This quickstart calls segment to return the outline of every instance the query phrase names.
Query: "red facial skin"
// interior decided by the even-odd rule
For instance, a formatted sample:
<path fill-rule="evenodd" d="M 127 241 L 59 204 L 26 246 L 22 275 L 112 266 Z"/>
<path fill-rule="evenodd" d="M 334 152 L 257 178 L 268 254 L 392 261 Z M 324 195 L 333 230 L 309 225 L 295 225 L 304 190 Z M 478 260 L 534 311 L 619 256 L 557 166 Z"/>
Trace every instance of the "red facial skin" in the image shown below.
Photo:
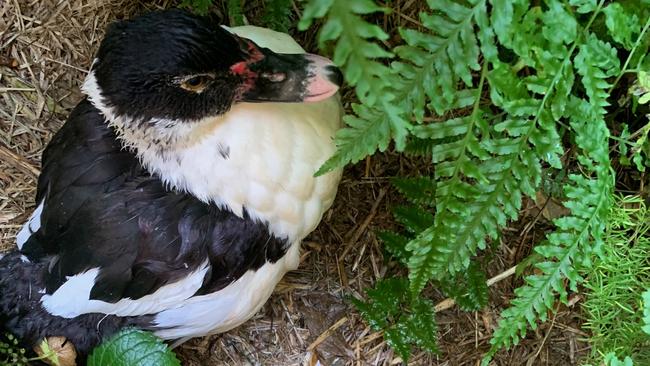
<path fill-rule="evenodd" d="M 261 51 L 257 48 L 255 44 L 249 41 L 245 40 L 248 52 L 248 59 L 237 63 L 231 66 L 230 69 L 232 73 L 241 77 L 244 81 L 243 85 L 239 89 L 237 94 L 239 98 L 253 87 L 258 76 L 256 73 L 249 69 L 249 65 L 259 62 L 265 57 Z"/>

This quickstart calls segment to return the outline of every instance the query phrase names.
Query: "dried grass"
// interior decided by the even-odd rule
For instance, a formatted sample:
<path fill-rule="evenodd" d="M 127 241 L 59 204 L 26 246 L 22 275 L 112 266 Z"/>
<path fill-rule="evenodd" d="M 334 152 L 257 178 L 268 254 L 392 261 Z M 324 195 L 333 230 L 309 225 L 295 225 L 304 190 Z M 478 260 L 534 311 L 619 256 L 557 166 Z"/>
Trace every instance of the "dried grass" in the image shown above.
<path fill-rule="evenodd" d="M 301 268 L 285 277 L 261 312 L 244 325 L 226 334 L 192 340 L 177 350 L 185 365 L 313 365 L 316 359 L 328 365 L 392 365 L 400 362 L 378 333 L 371 331 L 346 300 L 347 296 L 362 297 L 363 290 L 388 273 L 400 271 L 393 262 L 386 261 L 374 231 L 393 226 L 389 209 L 402 199 L 391 189 L 388 177 L 430 172 L 428 163 L 386 153 L 346 169 L 336 202 L 316 231 L 304 242 Z M 174 5 L 174 1 L 92 0 L 5 0 L 0 7 L 0 251 L 11 249 L 15 234 L 32 210 L 41 152 L 53 133 L 62 125 L 70 110 L 82 97 L 79 88 L 107 22 L 149 10 Z M 439 313 L 441 355 L 435 357 L 420 352 L 412 357 L 413 365 L 475 365 L 489 346 L 488 341 L 497 321 L 499 309 L 507 304 L 520 280 L 511 278 L 494 285 L 489 306 L 481 312 L 465 313 L 453 308 Z M 575 365 L 584 351 L 578 317 L 572 309 L 560 309 L 553 323 L 543 325 L 512 351 L 499 353 L 494 365 Z M 545 223 L 537 218 L 533 204 L 525 210 L 522 220 L 506 231 L 499 246 L 486 256 L 492 276 L 502 272 L 524 258 L 544 233 Z M 400 26 L 418 27 L 417 14 L 423 5 L 421 0 L 392 1 L 393 13 L 376 19 L 387 30 Z M 315 48 L 315 32 L 298 34 L 302 44 L 309 50 Z M 257 1 L 248 1 L 247 13 L 255 14 Z M 442 294 L 430 290 L 427 295 L 438 301 L 443 299 Z M 349 101 L 352 94 L 348 89 L 343 98 Z M 221 18 L 222 5 L 214 8 Z"/>

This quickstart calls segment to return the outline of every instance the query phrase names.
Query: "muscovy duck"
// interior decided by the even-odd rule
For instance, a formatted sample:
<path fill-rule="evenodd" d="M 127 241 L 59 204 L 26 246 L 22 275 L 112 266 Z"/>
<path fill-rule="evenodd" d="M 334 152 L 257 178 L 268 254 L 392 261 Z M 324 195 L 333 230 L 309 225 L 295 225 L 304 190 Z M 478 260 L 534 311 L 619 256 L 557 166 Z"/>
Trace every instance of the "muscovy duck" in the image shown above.
<path fill-rule="evenodd" d="M 289 35 L 250 26 L 229 29 L 184 11 L 169 9 L 110 24 L 81 90 L 86 94 L 44 151 L 36 198 L 37 207 L 17 237 L 17 249 L 0 258 L 0 325 L 32 345 L 49 336 L 62 336 L 74 344 L 80 354 L 86 354 L 104 338 L 127 326 L 150 330 L 163 339 L 180 340 L 227 331 L 245 322 L 262 307 L 283 275 L 298 266 L 300 242 L 315 228 L 335 198 L 340 170 L 314 178 L 314 171 L 334 152 L 333 136 L 341 123 L 342 110 L 337 92 L 342 80 L 341 72 L 327 59 L 306 53 Z"/>

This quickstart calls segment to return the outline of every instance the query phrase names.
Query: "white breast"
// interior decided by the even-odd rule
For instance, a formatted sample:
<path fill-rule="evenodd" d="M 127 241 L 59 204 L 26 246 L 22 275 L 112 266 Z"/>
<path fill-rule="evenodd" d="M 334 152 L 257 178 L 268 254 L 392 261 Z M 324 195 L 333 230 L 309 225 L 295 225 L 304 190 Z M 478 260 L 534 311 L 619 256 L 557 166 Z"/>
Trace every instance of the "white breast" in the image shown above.
<path fill-rule="evenodd" d="M 143 155 L 143 162 L 171 185 L 190 192 L 204 201 L 211 201 L 228 208 L 241 217 L 244 208 L 255 218 L 268 222 L 272 232 L 281 237 L 287 237 L 292 241 L 302 239 L 317 226 L 323 213 L 332 204 L 341 172 L 335 172 L 316 178 L 312 175 L 334 151 L 333 136 L 340 123 L 340 110 L 336 98 L 322 102 L 310 104 L 239 104 L 223 117 L 206 123 L 211 124 L 197 142 L 177 150 L 173 159 L 166 158 L 154 153 Z"/>

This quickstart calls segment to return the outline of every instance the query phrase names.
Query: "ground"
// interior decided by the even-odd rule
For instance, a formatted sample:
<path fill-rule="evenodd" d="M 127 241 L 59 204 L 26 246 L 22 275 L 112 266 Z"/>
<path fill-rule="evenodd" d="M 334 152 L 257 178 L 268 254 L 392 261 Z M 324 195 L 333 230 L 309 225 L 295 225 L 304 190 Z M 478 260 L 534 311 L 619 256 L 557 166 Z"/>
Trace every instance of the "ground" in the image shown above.
<path fill-rule="evenodd" d="M 319 227 L 304 243 L 300 268 L 285 277 L 261 312 L 244 325 L 226 334 L 193 340 L 176 350 L 185 365 L 313 365 L 317 359 L 327 365 L 393 365 L 401 362 L 378 333 L 371 330 L 347 300 L 350 296 L 363 297 L 363 290 L 388 273 L 401 271 L 395 263 L 386 258 L 376 235 L 379 230 L 393 227 L 390 209 L 402 199 L 390 186 L 389 177 L 427 172 L 427 163 L 389 153 L 379 154 L 345 170 L 336 202 Z M 5 0 L 0 6 L 0 252 L 13 248 L 15 234 L 34 208 L 34 197 L 41 153 L 52 135 L 64 122 L 71 108 L 83 98 L 79 88 L 102 36 L 105 25 L 112 21 L 153 9 L 175 6 L 175 1 L 91 0 Z M 511 276 L 492 286 L 489 306 L 479 312 L 467 313 L 452 307 L 438 312 L 440 352 L 436 357 L 419 352 L 412 357 L 412 365 L 478 365 L 482 355 L 489 347 L 489 340 L 500 312 L 513 297 L 513 289 L 522 283 L 518 276 Z M 587 335 L 580 330 L 579 297 L 575 297 L 573 308 L 560 308 L 551 321 L 532 332 L 514 350 L 499 352 L 493 365 L 577 365 L 588 349 L 584 339 Z M 519 222 L 511 223 L 501 238 L 484 256 L 490 276 L 496 276 L 515 265 L 529 254 L 531 246 L 540 240 L 549 224 L 532 201 L 526 203 Z M 384 19 L 383 29 L 392 29 L 414 19 L 423 1 L 401 0 L 392 2 L 396 11 Z M 295 34 L 304 47 L 315 52 L 314 32 Z M 445 300 L 441 293 L 429 289 L 427 295 L 437 302 Z M 256 1 L 249 1 L 247 10 L 254 14 Z M 350 102 L 350 91 L 344 93 L 344 102 Z M 212 10 L 218 15 L 221 5 Z"/>

